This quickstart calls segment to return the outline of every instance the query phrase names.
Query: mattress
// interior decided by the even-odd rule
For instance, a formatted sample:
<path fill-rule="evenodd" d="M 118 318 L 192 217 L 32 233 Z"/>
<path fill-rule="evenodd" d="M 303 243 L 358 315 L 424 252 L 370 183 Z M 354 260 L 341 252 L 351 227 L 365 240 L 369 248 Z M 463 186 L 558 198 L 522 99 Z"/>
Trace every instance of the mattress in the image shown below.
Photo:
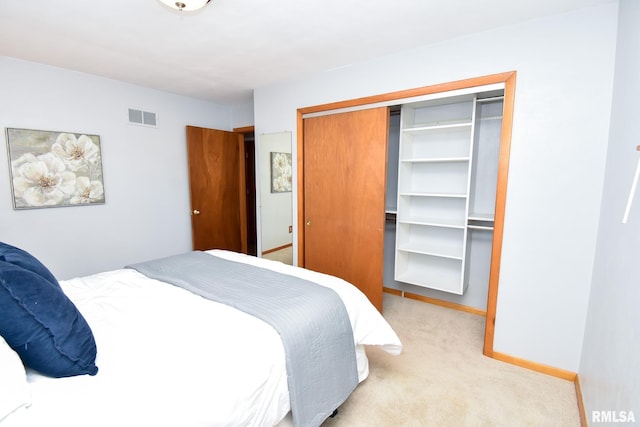
<path fill-rule="evenodd" d="M 3 426 L 37 426 L 48 425 L 83 426 L 272 426 L 281 422 L 290 410 L 284 351 L 279 335 L 270 325 L 234 308 L 205 299 L 175 286 L 149 278 L 131 269 L 122 269 L 59 282 L 63 289 L 91 326 L 98 348 L 96 363 L 99 368 L 98 374 L 55 379 L 27 370 L 30 404 L 12 414 L 2 422 Z M 403 346 L 392 328 L 357 288 L 338 278 L 273 261 L 222 250 L 211 250 L 207 254 L 270 269 L 302 278 L 333 289 L 342 298 L 352 325 L 358 365 L 358 380 L 363 381 L 368 375 L 368 362 L 364 348 L 367 344 L 379 346 L 391 354 L 399 354 Z"/>

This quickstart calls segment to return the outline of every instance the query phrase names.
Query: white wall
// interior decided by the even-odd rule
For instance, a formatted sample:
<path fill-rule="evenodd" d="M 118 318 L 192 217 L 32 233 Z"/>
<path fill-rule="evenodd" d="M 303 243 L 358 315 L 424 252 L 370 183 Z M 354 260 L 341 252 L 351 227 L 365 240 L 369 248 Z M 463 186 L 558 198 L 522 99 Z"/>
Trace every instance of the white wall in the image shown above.
<path fill-rule="evenodd" d="M 441 43 L 255 90 L 254 101 L 256 134 L 293 128 L 296 142 L 296 108 L 304 107 L 513 70 L 518 71 L 512 146 L 495 339 L 495 351 L 573 371 L 578 370 L 595 247 L 610 113 L 618 3 L 609 3 L 563 15 L 527 22 Z"/>
<path fill-rule="evenodd" d="M 238 105 L 232 107 L 232 128 L 246 127 L 254 125 L 254 115 L 253 104 L 252 102 L 248 104 Z"/>
<path fill-rule="evenodd" d="M 59 279 L 63 279 L 121 267 L 129 263 L 191 250 L 190 210 L 186 153 L 185 124 L 231 130 L 231 110 L 226 107 L 72 71 L 0 57 L 0 127 L 23 128 L 96 134 L 101 137 L 106 204 L 100 205 L 15 211 L 12 207 L 6 143 L 0 145 L 0 240 L 26 249 L 41 259 Z M 129 106 L 157 112 L 159 125 L 156 129 L 127 124 Z"/>
<path fill-rule="evenodd" d="M 636 189 L 635 195 L 626 224 L 621 223 L 640 156 L 636 148 L 640 141 L 640 131 L 638 127 L 640 86 L 640 3 L 635 0 L 621 0 L 620 5 L 618 39 L 610 139 L 608 150 L 599 233 L 582 356 L 579 372 L 588 422 L 592 420 L 592 411 L 633 411 L 636 422 L 640 422 L 640 371 L 637 364 L 640 359 L 640 340 L 638 334 L 640 323 L 640 265 L 638 258 L 640 251 L 640 189 Z"/>

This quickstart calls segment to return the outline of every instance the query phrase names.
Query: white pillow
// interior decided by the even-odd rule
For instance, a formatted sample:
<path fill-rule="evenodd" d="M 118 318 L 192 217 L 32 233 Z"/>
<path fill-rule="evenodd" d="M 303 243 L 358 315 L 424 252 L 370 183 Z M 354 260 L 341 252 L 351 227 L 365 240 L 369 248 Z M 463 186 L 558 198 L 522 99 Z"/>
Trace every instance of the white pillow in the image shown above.
<path fill-rule="evenodd" d="M 2 336 L 0 336 L 0 423 L 11 414 L 20 408 L 25 407 L 30 405 L 31 399 L 24 366 L 19 356 L 6 342 Z"/>

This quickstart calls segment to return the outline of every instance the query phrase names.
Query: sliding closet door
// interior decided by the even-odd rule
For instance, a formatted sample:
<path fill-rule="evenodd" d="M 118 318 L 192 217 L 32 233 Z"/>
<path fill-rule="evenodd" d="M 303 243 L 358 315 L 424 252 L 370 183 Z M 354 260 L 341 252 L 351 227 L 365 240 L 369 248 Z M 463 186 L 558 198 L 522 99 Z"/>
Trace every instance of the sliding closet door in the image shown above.
<path fill-rule="evenodd" d="M 346 113 L 332 114 L 304 119 L 304 194 L 304 266 L 309 269 L 338 276 L 357 286 L 378 309 L 382 309 L 383 248 L 385 217 L 385 194 L 388 122 L 389 113 L 387 107 L 383 107 Z"/>

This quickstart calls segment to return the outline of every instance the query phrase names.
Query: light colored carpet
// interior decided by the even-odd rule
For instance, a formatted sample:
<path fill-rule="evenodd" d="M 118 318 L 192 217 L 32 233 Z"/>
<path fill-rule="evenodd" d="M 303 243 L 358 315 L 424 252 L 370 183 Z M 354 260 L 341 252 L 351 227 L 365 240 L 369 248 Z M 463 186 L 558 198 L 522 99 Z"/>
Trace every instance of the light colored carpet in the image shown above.
<path fill-rule="evenodd" d="M 261 255 L 262 257 L 268 259 L 282 262 L 289 265 L 293 265 L 293 254 L 292 246 L 287 247 L 280 250 Z"/>
<path fill-rule="evenodd" d="M 484 317 L 392 295 L 384 294 L 384 315 L 399 336 L 403 344 L 403 354 L 394 357 L 375 347 L 366 348 L 370 363 L 370 375 L 339 409 L 338 415 L 326 421 L 322 427 L 457 426 L 545 426 L 581 426 L 574 383 L 495 360 L 482 355 L 484 327 Z"/>

